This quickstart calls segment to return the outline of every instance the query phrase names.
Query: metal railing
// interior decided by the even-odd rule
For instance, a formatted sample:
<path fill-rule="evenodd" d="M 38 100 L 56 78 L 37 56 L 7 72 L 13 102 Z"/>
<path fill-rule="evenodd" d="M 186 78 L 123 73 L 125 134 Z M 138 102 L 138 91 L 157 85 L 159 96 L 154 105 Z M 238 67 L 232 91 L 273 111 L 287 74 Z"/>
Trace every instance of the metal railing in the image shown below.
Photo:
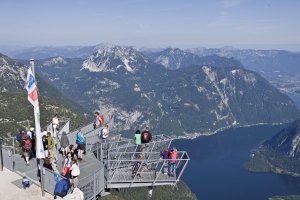
<path fill-rule="evenodd" d="M 43 174 L 44 190 L 51 194 L 52 195 L 54 195 L 55 186 L 57 182 L 55 179 L 55 176 L 58 176 L 58 181 L 63 180 L 61 179 L 66 179 L 66 178 L 60 175 L 55 173 L 55 172 L 43 167 Z"/>
<path fill-rule="evenodd" d="M 63 132 L 69 133 L 70 120 L 68 117 L 64 122 L 64 124 L 62 125 L 57 133 L 57 138 L 55 142 L 56 144 L 56 148 L 57 150 L 60 149 L 60 142 L 59 142 L 62 135 L 62 131 Z M 61 122 L 60 123 L 61 125 Z"/>
<path fill-rule="evenodd" d="M 164 174 L 164 167 L 168 167 L 168 172 L 170 172 L 170 159 L 163 159 L 159 157 L 159 152 L 147 152 L 147 155 L 143 154 L 143 159 L 137 159 L 137 155 L 141 153 L 136 152 L 116 153 L 109 153 L 109 158 L 106 162 L 105 169 L 105 178 L 108 188 L 132 187 L 137 186 L 144 186 L 172 184 L 176 184 L 179 180 L 187 164 L 190 159 L 188 155 L 185 151 L 179 151 L 175 166 L 175 175 L 173 176 L 169 174 Z M 139 167 L 136 167 L 137 162 L 141 163 Z M 136 175 L 141 172 L 140 176 Z"/>
<path fill-rule="evenodd" d="M 105 186 L 103 178 L 104 176 L 104 167 L 103 165 L 99 168 L 93 173 L 83 178 L 80 178 L 78 187 L 84 194 L 84 199 L 87 200 L 96 199 L 96 196 L 104 191 Z"/>
<path fill-rule="evenodd" d="M 115 139 L 111 136 L 110 135 L 107 139 L 99 141 L 99 144 L 95 144 L 91 147 L 91 151 L 97 151 L 96 153 L 100 154 L 100 156 L 96 158 L 102 161 L 107 160 L 108 152 L 139 152 L 155 152 L 163 150 L 166 146 L 168 149 L 172 141 L 172 138 L 168 136 L 164 135 L 154 135 L 150 143 L 145 143 L 140 145 L 136 145 L 132 139 L 126 139 L 124 138 L 120 139 Z"/>
<path fill-rule="evenodd" d="M 2 147 L 2 155 L 3 167 L 4 167 L 10 170 L 10 171 L 14 171 L 14 164 L 13 155 L 12 151 L 4 147 Z"/>
<path fill-rule="evenodd" d="M 86 136 L 85 134 L 86 147 L 86 150 L 89 154 L 90 153 L 96 149 L 100 147 L 97 146 L 97 143 L 102 144 L 102 145 L 107 143 L 119 141 L 121 136 L 120 134 L 109 133 L 109 135 L 106 139 L 102 139 L 98 134 L 96 131 L 96 133 L 92 133 L 95 135 L 90 134 L 86 134 L 90 136 Z M 100 160 L 103 160 L 98 157 L 96 157 Z"/>

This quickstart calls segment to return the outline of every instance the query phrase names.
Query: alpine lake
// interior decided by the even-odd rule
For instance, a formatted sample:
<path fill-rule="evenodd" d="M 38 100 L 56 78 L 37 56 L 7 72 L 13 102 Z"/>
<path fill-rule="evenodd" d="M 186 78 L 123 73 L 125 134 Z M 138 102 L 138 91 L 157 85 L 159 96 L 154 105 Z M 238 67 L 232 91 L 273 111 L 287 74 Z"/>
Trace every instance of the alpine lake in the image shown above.
<path fill-rule="evenodd" d="M 289 124 L 284 125 L 272 126 L 263 125 L 243 128 L 235 128 L 226 130 L 210 136 L 203 136 L 193 140 L 183 139 L 173 141 L 171 145 L 175 147 L 179 150 L 183 150 L 187 151 L 191 159 L 182 175 L 181 179 L 185 182 L 196 195 L 199 200 L 259 200 L 264 200 L 276 195 L 281 195 L 300 194 L 300 178 L 293 177 L 288 175 L 268 173 L 257 173 L 246 171 L 242 168 L 242 164 L 250 160 L 251 149 L 258 149 L 260 141 L 269 139 Z"/>

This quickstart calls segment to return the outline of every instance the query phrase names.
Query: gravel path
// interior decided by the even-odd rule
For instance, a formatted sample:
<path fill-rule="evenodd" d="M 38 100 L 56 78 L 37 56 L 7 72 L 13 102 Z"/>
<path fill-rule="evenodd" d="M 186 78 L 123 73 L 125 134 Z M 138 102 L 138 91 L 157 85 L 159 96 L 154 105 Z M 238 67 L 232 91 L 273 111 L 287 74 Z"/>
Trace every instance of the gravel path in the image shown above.
<path fill-rule="evenodd" d="M 43 198 L 40 187 L 36 186 L 37 185 L 32 184 L 29 189 L 24 190 L 23 188 L 19 188 L 10 182 L 23 178 L 22 177 L 15 173 L 8 170 L 9 169 L 3 168 L 3 171 L 0 171 L 0 199 L 11 200 L 23 200 L 28 199 L 37 200 L 41 199 L 42 200 L 54 200 L 53 196 L 45 192 L 45 196 Z"/>

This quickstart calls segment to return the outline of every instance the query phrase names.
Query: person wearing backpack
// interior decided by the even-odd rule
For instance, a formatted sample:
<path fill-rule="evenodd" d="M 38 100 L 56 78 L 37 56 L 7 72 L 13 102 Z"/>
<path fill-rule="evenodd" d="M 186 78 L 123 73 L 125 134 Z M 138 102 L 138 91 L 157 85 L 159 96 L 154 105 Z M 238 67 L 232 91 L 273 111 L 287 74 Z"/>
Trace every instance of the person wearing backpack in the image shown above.
<path fill-rule="evenodd" d="M 17 142 L 19 142 L 19 151 L 20 153 L 18 154 L 23 155 L 22 141 L 25 134 L 24 130 L 22 129 L 20 129 L 19 133 L 16 137 Z"/>
<path fill-rule="evenodd" d="M 29 158 L 31 150 L 31 142 L 28 136 L 26 135 L 23 136 L 22 146 L 23 150 L 23 154 L 25 158 L 26 163 L 26 167 L 27 166 L 31 165 L 29 163 Z"/>
<path fill-rule="evenodd" d="M 149 152 L 149 145 L 148 143 L 152 140 L 152 136 L 149 130 L 149 127 L 147 126 L 141 136 L 141 141 L 143 144 L 143 151 L 145 152 Z"/>
<path fill-rule="evenodd" d="M 99 116 L 99 112 L 95 112 L 94 128 L 95 129 L 100 127 L 101 125 L 100 117 Z"/>

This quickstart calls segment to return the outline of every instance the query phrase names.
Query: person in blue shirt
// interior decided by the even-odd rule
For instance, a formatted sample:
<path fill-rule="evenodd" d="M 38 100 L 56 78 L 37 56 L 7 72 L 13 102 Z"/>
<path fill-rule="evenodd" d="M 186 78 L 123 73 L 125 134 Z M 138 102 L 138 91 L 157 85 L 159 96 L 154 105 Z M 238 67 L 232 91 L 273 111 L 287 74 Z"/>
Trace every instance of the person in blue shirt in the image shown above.
<path fill-rule="evenodd" d="M 86 162 L 82 159 L 82 155 L 85 147 L 85 140 L 81 129 L 79 129 L 79 133 L 78 131 L 77 135 L 78 151 L 78 161 L 81 162 Z"/>

